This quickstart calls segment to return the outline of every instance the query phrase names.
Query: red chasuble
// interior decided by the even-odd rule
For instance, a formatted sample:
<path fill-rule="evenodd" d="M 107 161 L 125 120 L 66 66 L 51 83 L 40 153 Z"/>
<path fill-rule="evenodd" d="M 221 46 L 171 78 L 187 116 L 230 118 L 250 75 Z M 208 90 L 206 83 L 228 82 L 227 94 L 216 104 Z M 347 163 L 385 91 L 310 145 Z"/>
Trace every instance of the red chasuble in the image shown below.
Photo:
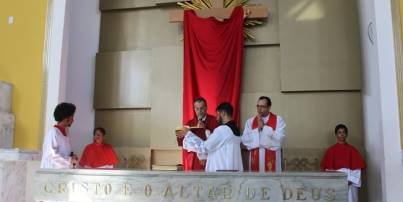
<path fill-rule="evenodd" d="M 329 170 L 337 170 L 341 168 L 346 168 L 352 170 L 360 169 L 364 169 L 365 167 L 365 163 L 362 157 L 358 151 L 351 145 L 347 143 L 343 144 L 336 143 L 336 144 L 327 149 L 327 150 L 321 162 L 321 169 L 324 170 L 328 169 Z"/>
<path fill-rule="evenodd" d="M 268 150 L 270 149 L 265 149 L 265 171 L 268 172 L 274 172 L 276 168 L 276 151 Z M 251 150 L 251 170 L 254 171 L 259 171 L 259 148 L 257 148 Z M 274 114 L 270 112 L 270 113 L 268 121 L 264 124 L 276 130 L 277 122 L 277 116 Z M 253 121 L 252 125 L 252 129 L 254 129 L 258 128 L 258 117 L 256 116 Z"/>
<path fill-rule="evenodd" d="M 184 149 L 182 149 L 182 160 L 183 166 L 185 171 L 198 170 L 204 170 L 205 166 L 201 165 L 199 160 L 197 156 L 197 153 L 188 151 Z M 213 131 L 218 125 L 215 117 L 210 115 L 207 115 L 205 121 L 203 121 L 205 125 L 206 129 L 210 130 L 210 133 L 214 132 Z M 204 140 L 206 140 L 205 130 L 192 130 L 193 134 L 194 133 L 199 137 Z M 188 121 L 186 125 L 190 126 L 191 127 L 197 126 L 198 121 L 196 117 L 193 119 Z M 185 138 L 177 138 L 178 146 L 183 146 L 183 139 Z"/>
<path fill-rule="evenodd" d="M 87 145 L 85 148 L 82 156 L 79 163 L 81 167 L 88 166 L 92 168 L 95 168 L 107 165 L 115 165 L 119 162 L 118 161 L 117 157 L 111 145 L 107 144 L 101 144 L 94 143 Z"/>

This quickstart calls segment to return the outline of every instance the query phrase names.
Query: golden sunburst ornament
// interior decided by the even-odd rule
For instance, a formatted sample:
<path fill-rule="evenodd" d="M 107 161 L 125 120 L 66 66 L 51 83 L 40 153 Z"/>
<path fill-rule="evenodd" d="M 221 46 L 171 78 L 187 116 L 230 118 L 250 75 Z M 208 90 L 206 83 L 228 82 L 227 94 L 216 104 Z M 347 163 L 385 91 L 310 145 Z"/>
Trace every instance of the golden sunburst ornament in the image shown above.
<path fill-rule="evenodd" d="M 198 10 L 205 9 L 209 9 L 213 8 L 213 5 L 212 0 L 190 0 L 192 1 L 178 2 L 176 3 L 185 9 Z M 243 28 L 244 26 L 243 32 L 244 38 L 248 40 L 254 40 L 255 38 L 251 32 L 250 28 L 254 26 L 261 25 L 262 21 L 254 19 L 250 19 L 246 18 L 244 22 Z M 223 7 L 226 8 L 230 8 L 232 7 L 243 6 L 245 10 L 250 5 L 246 3 L 250 0 L 224 0 Z"/>

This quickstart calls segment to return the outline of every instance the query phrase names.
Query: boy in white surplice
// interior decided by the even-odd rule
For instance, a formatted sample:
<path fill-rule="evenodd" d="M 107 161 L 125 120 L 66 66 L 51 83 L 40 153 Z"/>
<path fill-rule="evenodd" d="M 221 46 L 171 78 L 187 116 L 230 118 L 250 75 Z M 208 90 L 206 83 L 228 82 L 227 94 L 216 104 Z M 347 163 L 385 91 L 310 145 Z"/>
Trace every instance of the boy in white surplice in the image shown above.
<path fill-rule="evenodd" d="M 217 120 L 220 124 L 209 137 L 205 142 L 188 129 L 187 129 L 185 138 L 183 142 L 183 147 L 188 150 L 196 152 L 200 160 L 207 158 L 206 169 L 207 172 L 224 171 L 243 171 L 243 167 L 241 155 L 240 142 L 241 144 L 240 132 L 232 118 L 233 109 L 230 103 L 222 103 L 216 108 L 217 116 Z"/>
<path fill-rule="evenodd" d="M 44 139 L 42 151 L 42 155 L 41 168 L 51 168 L 56 169 L 67 168 L 71 168 L 78 164 L 78 157 L 74 155 L 71 149 L 69 136 L 68 129 L 72 124 L 74 120 L 74 115 L 76 108 L 74 104 L 68 103 L 61 103 L 56 106 L 54 113 L 54 117 L 57 124 L 52 127 L 45 136 Z"/>

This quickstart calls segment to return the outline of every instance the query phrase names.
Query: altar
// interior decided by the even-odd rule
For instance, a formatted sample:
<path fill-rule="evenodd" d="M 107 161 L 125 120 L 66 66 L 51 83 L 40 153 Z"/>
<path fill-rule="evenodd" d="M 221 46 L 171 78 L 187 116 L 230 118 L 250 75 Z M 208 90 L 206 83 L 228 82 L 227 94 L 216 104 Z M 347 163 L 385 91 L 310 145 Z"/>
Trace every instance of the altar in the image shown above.
<path fill-rule="evenodd" d="M 108 201 L 120 202 L 129 201 L 274 201 L 307 201 L 347 201 L 347 177 L 344 173 L 302 172 L 256 173 L 216 172 L 218 173 L 193 172 L 161 171 L 108 170 L 90 170 L 79 169 L 75 170 L 40 170 L 36 172 L 34 188 L 34 197 L 35 201 Z"/>

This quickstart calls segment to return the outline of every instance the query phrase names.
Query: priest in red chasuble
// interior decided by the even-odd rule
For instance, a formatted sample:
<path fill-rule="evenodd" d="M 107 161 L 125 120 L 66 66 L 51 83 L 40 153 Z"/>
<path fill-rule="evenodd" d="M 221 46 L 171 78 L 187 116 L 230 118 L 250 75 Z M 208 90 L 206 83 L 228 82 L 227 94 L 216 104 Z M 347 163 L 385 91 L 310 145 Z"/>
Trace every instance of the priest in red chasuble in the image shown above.
<path fill-rule="evenodd" d="M 321 162 L 321 169 L 325 171 L 337 171 L 346 173 L 348 176 L 348 185 L 349 183 L 348 196 L 349 202 L 358 202 L 358 189 L 361 185 L 361 170 L 365 168 L 365 163 L 362 157 L 356 148 L 345 141 L 348 135 L 348 129 L 344 124 L 340 124 L 335 127 L 335 134 L 337 139 L 337 143 L 332 146 L 328 148 Z"/>
<path fill-rule="evenodd" d="M 83 153 L 79 163 L 81 167 L 88 168 L 114 168 L 115 165 L 118 164 L 118 159 L 111 145 L 105 143 L 104 141 L 104 137 L 106 133 L 104 128 L 98 127 L 100 128 L 95 128 L 93 133 L 94 137 L 94 141 L 93 143 L 86 146 Z"/>
<path fill-rule="evenodd" d="M 191 128 L 191 131 L 203 140 L 206 140 L 208 137 L 218 125 L 215 117 L 211 115 L 207 114 L 207 103 L 205 99 L 201 97 L 195 99 L 193 104 L 195 115 L 193 119 L 187 121 L 186 126 Z M 186 149 L 182 149 L 182 160 L 185 171 L 205 171 L 205 160 L 200 160 L 195 152 L 187 151 Z M 178 146 L 183 146 L 183 140 L 186 133 L 182 130 L 177 130 L 176 133 L 177 138 Z"/>
<path fill-rule="evenodd" d="M 250 118 L 246 121 L 242 138 L 242 142 L 250 152 L 249 163 L 249 170 L 260 172 L 270 172 L 281 171 L 281 163 L 282 155 L 281 150 L 283 141 L 285 134 L 286 124 L 282 117 L 278 116 L 270 111 L 272 103 L 270 98 L 262 95 L 257 102 L 257 115 Z"/>

